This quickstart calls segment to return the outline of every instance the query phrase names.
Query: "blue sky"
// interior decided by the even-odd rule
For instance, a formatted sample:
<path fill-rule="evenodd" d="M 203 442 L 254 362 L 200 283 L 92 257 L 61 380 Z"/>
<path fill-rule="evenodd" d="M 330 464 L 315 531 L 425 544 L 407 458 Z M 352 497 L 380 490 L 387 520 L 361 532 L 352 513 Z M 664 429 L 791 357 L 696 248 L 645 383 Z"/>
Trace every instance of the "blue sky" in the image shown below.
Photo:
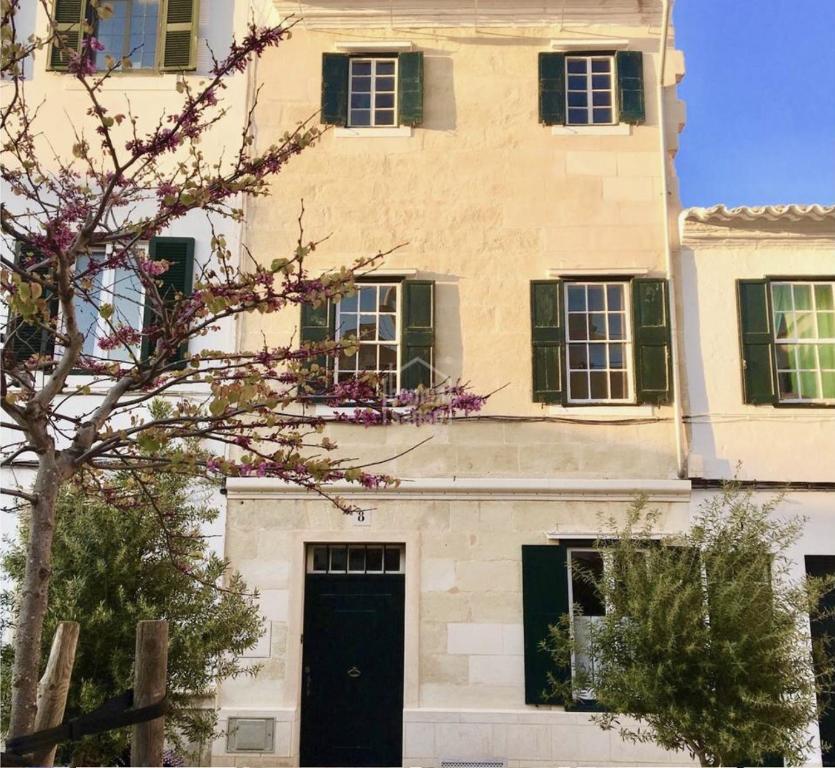
<path fill-rule="evenodd" d="M 687 73 L 678 90 L 687 105 L 687 125 L 681 137 L 677 165 L 683 205 L 757 205 L 783 203 L 835 203 L 835 2 L 831 0 L 677 0 L 675 9 L 676 47 L 685 52 Z"/>

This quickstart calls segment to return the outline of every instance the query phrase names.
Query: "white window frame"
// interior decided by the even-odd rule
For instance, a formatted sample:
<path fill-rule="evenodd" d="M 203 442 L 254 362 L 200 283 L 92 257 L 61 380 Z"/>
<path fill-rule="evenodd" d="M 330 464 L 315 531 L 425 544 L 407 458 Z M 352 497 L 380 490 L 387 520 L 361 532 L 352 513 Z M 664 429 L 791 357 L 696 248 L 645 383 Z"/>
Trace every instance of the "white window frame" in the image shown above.
<path fill-rule="evenodd" d="M 103 362 L 108 361 L 131 365 L 132 361 L 119 360 L 111 355 L 124 348 L 122 346 L 109 350 L 103 350 L 98 347 L 98 341 L 110 333 L 110 329 L 106 320 L 99 312 L 92 327 L 94 341 L 92 354 L 82 353 L 83 355 L 97 359 Z M 116 267 L 109 267 L 100 273 L 101 283 L 99 290 L 99 308 L 104 304 L 110 304 L 114 306 L 114 313 L 110 320 L 116 323 L 120 322 L 115 303 L 116 296 L 115 292 Z M 108 257 L 112 252 L 113 246 L 109 245 L 104 248 L 91 252 L 91 258 Z M 136 246 L 139 257 L 147 257 L 148 249 L 147 243 Z M 140 286 L 141 290 L 140 304 L 142 308 L 140 312 L 144 313 L 144 286 Z M 138 359 L 141 354 L 141 341 L 135 355 Z M 143 331 L 140 326 L 139 331 Z"/>
<path fill-rule="evenodd" d="M 619 111 L 617 101 L 617 84 L 616 57 L 611 54 L 568 54 L 565 58 L 565 109 L 566 127 L 571 128 L 581 127 L 614 126 L 619 124 Z M 595 122 L 593 115 L 593 95 L 595 91 L 592 85 L 593 72 L 591 68 L 593 60 L 605 60 L 609 61 L 611 84 L 609 91 L 611 98 L 611 120 L 606 122 Z M 569 65 L 570 61 L 586 61 L 587 88 L 583 91 L 569 88 L 569 79 L 573 73 L 569 73 Z M 587 97 L 587 107 L 574 107 L 569 104 L 569 93 L 585 93 Z M 585 108 L 587 116 L 586 122 L 576 123 L 570 121 L 570 110 L 576 110 Z"/>
<path fill-rule="evenodd" d="M 332 542 L 318 542 L 307 544 L 305 560 L 306 564 L 306 573 L 311 574 L 322 574 L 344 576 L 399 574 L 405 573 L 405 545 L 401 544 L 382 542 L 348 542 L 334 541 Z M 370 548 L 382 550 L 382 567 L 378 570 L 368 570 L 366 560 L 366 568 L 362 570 L 350 570 L 350 549 L 362 549 L 366 551 Z M 346 547 L 346 563 L 345 570 L 332 570 L 331 565 L 332 561 L 330 552 L 331 548 L 341 548 Z M 399 566 L 397 570 L 385 569 L 385 549 L 399 550 Z M 316 569 L 314 561 L 314 550 L 324 548 L 328 551 L 328 566 L 324 569 Z"/>
<path fill-rule="evenodd" d="M 634 373 L 634 347 L 630 282 L 619 280 L 574 280 L 563 282 L 564 321 L 565 325 L 565 371 L 567 402 L 573 404 L 635 404 L 636 400 Z M 573 398 L 571 391 L 571 380 L 570 347 L 571 343 L 605 345 L 619 343 L 624 346 L 624 369 L 613 369 L 608 367 L 608 353 L 606 369 L 594 369 L 604 371 L 608 374 L 613 371 L 624 370 L 627 390 L 625 398 Z M 572 286 L 602 286 L 604 295 L 604 309 L 602 313 L 608 317 L 608 293 L 607 288 L 611 285 L 622 285 L 623 291 L 624 338 L 620 340 L 608 340 L 608 323 L 607 325 L 607 340 L 571 339 L 570 315 L 575 314 L 599 314 L 599 312 L 590 312 L 586 300 L 586 309 L 581 312 L 569 310 L 568 289 Z M 590 374 L 589 376 L 589 394 L 591 394 Z M 579 368 L 576 372 L 582 372 Z"/>
<path fill-rule="evenodd" d="M 379 291 L 381 287 L 394 288 L 396 292 L 396 310 L 393 314 L 395 319 L 395 339 L 386 341 L 378 340 L 370 341 L 357 339 L 356 367 L 351 371 L 342 372 L 356 374 L 364 372 L 359 369 L 359 345 L 371 346 L 396 345 L 395 392 L 400 392 L 402 360 L 401 329 L 402 317 L 402 281 L 383 281 L 377 282 L 367 281 L 356 283 L 357 293 L 356 292 L 357 309 L 356 313 L 345 313 L 357 315 L 357 333 L 359 333 L 360 316 L 365 315 L 371 315 L 375 316 L 376 335 L 379 335 L 379 320 L 381 316 L 390 317 L 393 313 L 379 313 L 379 302 L 373 311 L 363 311 L 360 307 L 361 288 L 374 287 Z M 336 340 L 341 340 L 340 329 L 341 310 L 342 300 L 335 302 L 335 330 Z M 334 383 L 339 383 L 339 356 L 334 357 Z M 375 374 L 386 373 L 377 368 Z"/>
<path fill-rule="evenodd" d="M 821 337 L 818 322 L 817 300 L 815 294 L 815 286 L 822 284 L 830 285 L 835 299 L 835 280 L 819 279 L 780 279 L 768 281 L 769 291 L 769 306 L 771 311 L 772 339 L 774 346 L 774 364 L 777 377 L 776 390 L 778 402 L 788 404 L 835 403 L 835 398 L 823 396 L 822 368 L 818 346 L 822 344 L 835 344 L 835 337 Z M 778 368 L 777 347 L 782 345 L 803 346 L 814 346 L 817 366 L 814 371 L 821 396 L 813 398 L 801 397 L 783 397 L 780 388 L 780 373 L 803 372 L 811 371 L 811 369 L 789 368 Z M 815 336 L 810 338 L 793 337 L 777 338 L 777 314 L 786 310 L 777 310 L 774 294 L 775 289 L 779 286 L 791 286 L 792 315 L 798 311 L 795 306 L 794 286 L 809 285 L 811 295 L 811 308 L 800 312 L 810 312 L 814 319 Z"/>
<path fill-rule="evenodd" d="M 399 127 L 398 87 L 399 63 L 397 56 L 360 56 L 349 58 L 348 97 L 348 114 L 347 127 L 356 129 L 369 128 L 390 129 Z M 353 124 L 351 117 L 353 111 L 352 106 L 354 67 L 358 63 L 371 63 L 371 81 L 369 119 L 368 125 L 357 125 Z M 376 122 L 376 100 L 377 96 L 376 83 L 378 77 L 387 77 L 391 75 L 377 75 L 377 62 L 393 62 L 394 70 L 392 76 L 394 81 L 393 100 L 393 122 L 379 125 Z"/>

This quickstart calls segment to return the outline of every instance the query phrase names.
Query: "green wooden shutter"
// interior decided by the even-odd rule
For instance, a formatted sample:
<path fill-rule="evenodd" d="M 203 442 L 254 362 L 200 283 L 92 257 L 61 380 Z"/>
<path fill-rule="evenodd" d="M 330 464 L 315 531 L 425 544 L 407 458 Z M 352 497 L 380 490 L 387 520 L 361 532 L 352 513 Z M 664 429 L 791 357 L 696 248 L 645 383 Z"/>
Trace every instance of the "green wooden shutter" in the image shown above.
<path fill-rule="evenodd" d="M 743 398 L 745 403 L 754 404 L 773 404 L 776 400 L 776 393 L 774 385 L 773 352 L 773 339 L 768 298 L 768 282 L 764 280 L 738 280 L 737 285 L 738 311 L 739 315 L 743 387 Z"/>
<path fill-rule="evenodd" d="M 403 52 L 398 55 L 398 118 L 399 124 L 409 126 L 417 126 L 423 123 L 423 93 L 424 89 L 423 74 L 423 52 Z"/>
<path fill-rule="evenodd" d="M 163 7 L 163 22 L 161 26 L 161 39 L 158 45 L 160 52 L 159 58 L 161 71 L 175 71 L 192 70 L 196 68 L 196 56 L 199 15 L 199 0 L 165 0 Z"/>
<path fill-rule="evenodd" d="M 549 627 L 555 625 L 562 615 L 569 613 L 567 560 L 565 547 L 552 545 L 522 545 L 522 571 L 525 687 L 525 703 L 530 704 L 557 703 L 546 699 L 545 694 L 548 688 L 548 673 L 558 679 L 569 680 L 571 673 L 570 668 L 560 668 L 555 665 L 549 654 L 541 649 L 541 644 L 549 635 Z"/>
<path fill-rule="evenodd" d="M 532 372 L 533 392 L 533 402 L 559 403 L 564 401 L 565 389 L 563 385 L 564 333 L 562 318 L 561 283 L 557 279 L 547 281 L 532 281 L 530 289 L 531 303 Z"/>
<path fill-rule="evenodd" d="M 8 331 L 12 338 L 11 347 L 15 360 L 20 363 L 37 354 L 49 356 L 54 355 L 55 335 L 38 325 L 24 322 L 17 316 L 9 315 L 7 322 Z M 33 248 L 17 243 L 15 250 L 15 261 L 18 266 L 26 259 L 26 261 L 39 257 L 39 253 Z M 50 297 L 49 292 L 45 292 L 44 297 L 49 300 L 49 306 L 50 318 L 57 316 L 59 307 L 57 296 Z M 44 275 L 48 273 L 48 268 L 40 268 L 37 273 Z"/>
<path fill-rule="evenodd" d="M 560 125 L 566 123 L 565 64 L 565 53 L 539 52 L 538 78 L 539 98 L 539 122 L 545 125 Z"/>
<path fill-rule="evenodd" d="M 55 0 L 53 7 L 53 16 L 56 32 L 60 34 L 68 48 L 80 52 L 83 35 L 83 28 L 86 18 L 86 0 Z M 62 50 L 56 45 L 51 45 L 49 61 L 49 68 L 53 70 L 65 70 L 68 63 L 68 58 Z"/>
<path fill-rule="evenodd" d="M 668 288 L 668 281 L 660 279 L 637 278 L 632 281 L 634 352 L 636 392 L 638 403 L 666 404 L 672 401 L 672 364 Z"/>
<path fill-rule="evenodd" d="M 321 123 L 342 126 L 347 125 L 348 107 L 348 94 L 349 58 L 346 54 L 328 53 L 323 53 L 322 60 Z"/>
<path fill-rule="evenodd" d="M 400 385 L 401 389 L 414 389 L 421 385 L 425 387 L 432 387 L 432 373 L 434 346 L 434 281 L 408 280 L 402 283 L 401 378 Z"/>
<path fill-rule="evenodd" d="M 156 279 L 161 297 L 166 303 L 174 301 L 178 294 L 185 296 L 192 294 L 194 263 L 194 238 L 170 237 L 156 237 L 151 239 L 149 246 L 149 257 L 153 260 L 164 260 L 170 263 L 169 269 Z M 143 333 L 141 359 L 146 360 L 153 354 L 152 338 Z M 155 323 L 156 317 L 146 301 L 145 316 L 145 328 Z M 187 353 L 187 344 L 183 344 L 171 358 L 169 362 L 181 361 Z"/>
<path fill-rule="evenodd" d="M 616 63 L 618 87 L 619 111 L 620 122 L 632 124 L 641 124 L 645 122 L 645 103 L 643 69 L 643 54 L 639 51 L 617 51 L 616 56 Z"/>

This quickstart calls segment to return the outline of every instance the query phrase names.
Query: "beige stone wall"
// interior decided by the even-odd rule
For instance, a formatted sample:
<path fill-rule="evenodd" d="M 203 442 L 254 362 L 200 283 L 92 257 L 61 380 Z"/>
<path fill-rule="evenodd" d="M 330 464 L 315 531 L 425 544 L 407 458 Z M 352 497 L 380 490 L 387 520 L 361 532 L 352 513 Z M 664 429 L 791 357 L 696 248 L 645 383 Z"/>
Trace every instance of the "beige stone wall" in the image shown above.
<path fill-rule="evenodd" d="M 537 405 L 531 399 L 529 282 L 565 269 L 599 273 L 612 269 L 664 274 L 664 214 L 655 87 L 659 38 L 636 18 L 635 26 L 596 28 L 594 33 L 630 39 L 630 48 L 644 51 L 648 122 L 625 135 L 556 135 L 537 118 L 537 57 L 560 34 L 557 27 L 405 29 L 394 30 L 363 28 L 326 31 L 299 25 L 292 40 L 258 62 L 257 79 L 263 87 L 256 116 L 258 144 L 263 147 L 319 109 L 321 54 L 346 41 L 409 40 L 425 54 L 425 121 L 408 136 L 346 138 L 330 130 L 317 146 L 292 161 L 274 181 L 271 196 L 250 203 L 246 241 L 256 259 L 266 264 L 295 248 L 300 200 L 304 199 L 306 238 L 330 237 L 309 262 L 313 271 L 335 267 L 401 243 L 406 244 L 386 259 L 385 268 L 417 270 L 417 277 L 436 280 L 436 368 L 451 378 L 467 380 L 477 392 L 494 392 L 486 412 L 493 416 L 587 418 L 581 411 Z M 651 422 L 644 425 L 494 424 L 437 429 L 431 445 L 392 465 L 392 471 L 417 474 L 606 475 L 649 477 L 675 476 L 670 408 L 622 409 L 608 415 L 618 421 L 638 416 Z M 241 335 L 245 346 L 284 342 L 297 333 L 298 311 L 246 317 Z M 340 427 L 336 436 L 342 445 L 382 458 L 388 448 L 402 449 L 425 435 L 414 432 L 351 431 Z M 671 54 L 667 81 L 672 84 L 681 62 Z"/>

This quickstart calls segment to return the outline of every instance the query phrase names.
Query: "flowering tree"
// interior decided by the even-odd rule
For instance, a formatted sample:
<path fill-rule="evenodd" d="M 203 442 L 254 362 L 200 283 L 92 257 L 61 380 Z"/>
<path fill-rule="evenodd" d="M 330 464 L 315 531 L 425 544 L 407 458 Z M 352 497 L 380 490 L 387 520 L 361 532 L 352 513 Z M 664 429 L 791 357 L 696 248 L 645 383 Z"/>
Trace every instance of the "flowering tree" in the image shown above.
<path fill-rule="evenodd" d="M 1 170 L 8 203 L 2 210 L 2 292 L 10 313 L 2 348 L 2 426 L 16 437 L 3 447 L 4 467 L 28 462 L 36 470 L 32 487 L 7 489 L 28 511 L 30 532 L 16 627 L 9 736 L 31 732 L 36 711 L 36 687 L 44 618 L 47 606 L 56 497 L 69 480 L 94 483 L 111 503 L 120 502 L 109 477 L 111 473 L 162 471 L 205 476 L 271 476 L 327 496 L 348 513 L 352 508 L 327 492 L 326 484 L 340 479 L 373 487 L 397 482 L 335 458 L 335 444 L 323 434 L 325 422 L 299 406 L 312 396 L 334 403 L 354 402 L 356 410 L 341 419 L 371 426 L 391 420 L 432 420 L 479 409 L 484 400 L 458 385 L 382 398 L 372 377 L 333 386 L 326 362 L 347 344 L 330 341 L 233 351 L 199 350 L 194 342 L 243 312 L 271 313 L 296 305 L 319 305 L 354 292 L 353 271 L 377 264 L 385 254 L 377 254 L 333 273 L 312 277 L 304 260 L 322 242 L 306 241 L 300 224 L 296 250 L 266 266 L 236 254 L 213 228 L 212 259 L 197 269 L 190 290 L 172 291 L 165 279 L 173 264 L 149 251 L 146 244 L 193 210 L 207 211 L 208 226 L 225 217 L 240 222 L 244 197 L 267 194 L 269 180 L 320 136 L 312 119 L 295 127 L 277 144 L 258 152 L 254 145 L 250 110 L 242 128 L 240 145 L 222 160 L 208 162 L 199 142 L 225 114 L 220 99 L 230 80 L 255 57 L 289 37 L 292 22 L 266 29 L 252 26 L 211 69 L 199 86 L 180 78 L 181 107 L 144 130 L 136 115 L 110 110 L 103 85 L 131 62 L 108 60 L 104 69 L 95 68 L 95 56 L 103 48 L 85 23 L 79 50 L 70 47 L 51 19 L 49 36 L 18 41 L 14 22 L 19 0 L 3 0 L 3 70 L 9 73 L 0 123 L 6 160 Z M 46 134 L 26 96 L 24 75 L 33 53 L 49 45 L 58 48 L 88 105 L 84 128 L 76 128 L 71 158 L 52 157 Z M 133 303 L 144 307 L 144 323 L 131 323 L 123 311 L 98 297 L 102 272 L 119 269 L 126 278 L 120 308 Z M 84 325 L 91 312 L 107 330 L 90 350 Z M 204 398 L 171 396 L 173 387 L 209 393 Z M 147 405 L 168 394 L 170 407 L 161 412 Z M 108 14 L 108 6 L 93 0 L 92 13 Z M 169 542 L 171 559 L 178 562 L 177 538 Z"/>

